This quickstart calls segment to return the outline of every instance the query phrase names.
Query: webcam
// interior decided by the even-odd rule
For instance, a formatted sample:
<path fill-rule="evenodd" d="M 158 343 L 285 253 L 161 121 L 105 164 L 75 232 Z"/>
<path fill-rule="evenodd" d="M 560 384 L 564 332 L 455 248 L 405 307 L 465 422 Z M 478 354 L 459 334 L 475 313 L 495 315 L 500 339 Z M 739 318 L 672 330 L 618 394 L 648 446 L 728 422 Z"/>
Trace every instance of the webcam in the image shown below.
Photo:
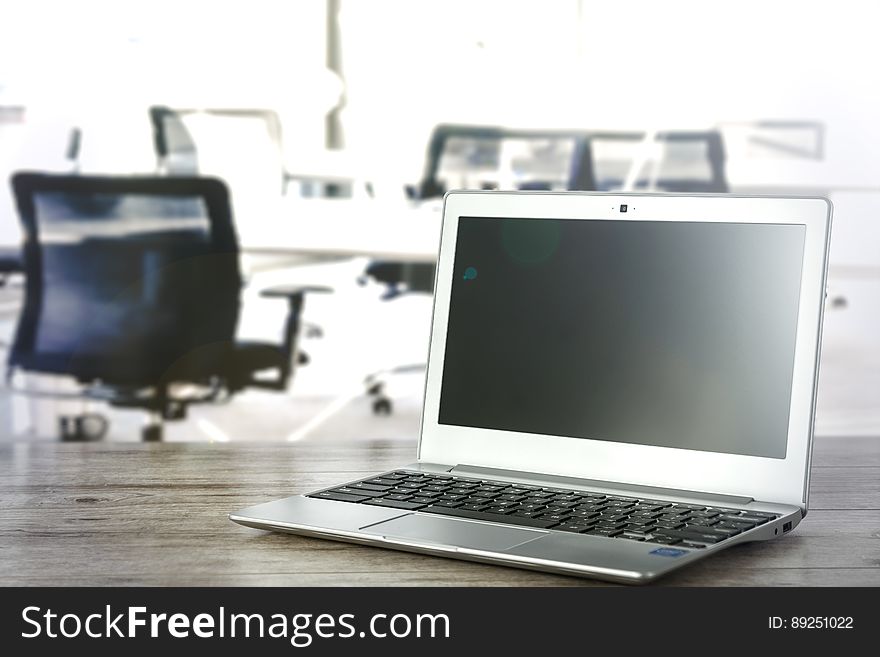
<path fill-rule="evenodd" d="M 622 213 L 626 213 L 628 209 L 628 208 L 627 204 L 621 204 L 620 207 L 620 212 Z"/>

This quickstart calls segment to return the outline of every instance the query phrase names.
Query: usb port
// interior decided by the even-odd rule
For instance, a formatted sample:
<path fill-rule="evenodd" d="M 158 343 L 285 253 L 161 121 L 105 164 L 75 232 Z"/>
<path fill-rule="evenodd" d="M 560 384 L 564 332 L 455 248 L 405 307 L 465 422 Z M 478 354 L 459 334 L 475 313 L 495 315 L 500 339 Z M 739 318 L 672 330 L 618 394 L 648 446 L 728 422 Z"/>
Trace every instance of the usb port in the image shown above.
<path fill-rule="evenodd" d="M 792 521 L 789 521 L 783 524 L 783 533 L 785 533 L 789 532 L 792 528 Z"/>

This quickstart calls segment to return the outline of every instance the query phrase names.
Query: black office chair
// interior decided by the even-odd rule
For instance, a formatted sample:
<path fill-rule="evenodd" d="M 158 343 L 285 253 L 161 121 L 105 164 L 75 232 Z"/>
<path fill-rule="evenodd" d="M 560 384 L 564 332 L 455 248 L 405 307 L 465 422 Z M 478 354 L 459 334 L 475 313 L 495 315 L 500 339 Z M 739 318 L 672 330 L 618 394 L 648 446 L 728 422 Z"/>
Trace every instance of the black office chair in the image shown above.
<path fill-rule="evenodd" d="M 656 133 L 654 141 L 662 148 L 663 156 L 659 161 L 648 161 L 634 183 L 637 190 L 653 189 L 660 191 L 686 193 L 728 193 L 729 189 L 725 168 L 726 156 L 722 135 L 714 131 L 666 131 Z M 639 132 L 594 132 L 589 135 L 594 159 L 593 168 L 597 189 L 604 191 L 618 189 L 624 184 L 629 169 L 645 136 Z M 657 167 L 653 181 L 647 174 L 650 167 Z"/>
<path fill-rule="evenodd" d="M 569 130 L 532 130 L 457 124 L 440 124 L 433 130 L 428 145 L 423 173 L 419 184 L 406 190 L 412 200 L 426 200 L 442 197 L 449 188 L 468 189 L 595 190 L 589 133 Z M 375 261 L 367 267 L 366 276 L 387 285 L 384 298 L 390 299 L 404 292 L 433 292 L 434 265 Z M 509 187 L 499 180 L 499 171 L 506 166 L 513 170 L 506 172 L 514 187 Z M 505 147 L 514 151 L 509 162 L 501 162 Z"/>
<path fill-rule="evenodd" d="M 17 173 L 11 181 L 25 237 L 23 259 L 26 282 L 25 301 L 8 361 L 10 379 L 15 370 L 70 376 L 86 387 L 84 394 L 108 401 L 111 405 L 151 411 L 154 421 L 144 429 L 144 440 L 161 440 L 162 421 L 184 418 L 189 404 L 216 400 L 252 386 L 284 391 L 294 370 L 304 294 L 329 289 L 291 286 L 263 291 L 263 296 L 288 299 L 289 313 L 279 343 L 238 342 L 234 338 L 239 315 L 241 281 L 238 246 L 226 186 L 220 180 L 194 177 L 102 177 Z M 82 438 L 82 418 L 62 419 L 62 437 Z"/>

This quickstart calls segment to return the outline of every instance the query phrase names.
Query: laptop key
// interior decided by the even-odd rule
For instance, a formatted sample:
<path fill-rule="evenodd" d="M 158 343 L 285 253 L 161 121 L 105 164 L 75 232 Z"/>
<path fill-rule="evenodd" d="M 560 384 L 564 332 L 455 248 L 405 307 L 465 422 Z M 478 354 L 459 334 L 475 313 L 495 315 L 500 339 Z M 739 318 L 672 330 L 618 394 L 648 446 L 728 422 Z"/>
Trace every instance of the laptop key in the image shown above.
<path fill-rule="evenodd" d="M 534 518 L 521 517 L 509 515 L 502 516 L 486 512 L 472 511 L 459 508 L 455 509 L 435 506 L 431 506 L 420 510 L 420 512 L 427 513 L 432 513 L 450 516 L 477 520 L 481 520 L 497 524 L 506 524 L 547 529 L 553 527 L 558 523 L 551 521 Z"/>
<path fill-rule="evenodd" d="M 583 533 L 592 528 L 592 525 L 586 524 L 569 524 L 561 524 L 553 528 L 556 531 L 562 531 L 574 533 Z"/>
<path fill-rule="evenodd" d="M 355 503 L 370 499 L 367 496 L 341 493 L 335 493 L 328 491 L 309 495 L 309 497 L 345 502 L 353 502 Z"/>
<path fill-rule="evenodd" d="M 386 479 L 382 477 L 366 480 L 361 483 L 391 486 L 395 486 L 397 483 L 397 481 L 393 479 Z"/>
<path fill-rule="evenodd" d="M 448 500 L 442 499 L 440 500 L 428 500 L 428 504 L 433 503 L 434 506 L 438 506 L 454 508 L 461 506 L 462 502 L 453 500 Z"/>
<path fill-rule="evenodd" d="M 539 517 L 546 520 L 553 521 L 558 523 L 569 519 L 568 514 L 544 514 Z"/>
<path fill-rule="evenodd" d="M 607 537 L 613 537 L 617 536 L 623 532 L 619 529 L 607 529 L 598 527 L 594 527 L 583 533 L 590 535 L 595 535 Z"/>
<path fill-rule="evenodd" d="M 731 536 L 738 534 L 742 531 L 741 528 L 733 526 L 721 526 L 720 524 L 713 526 L 710 528 L 700 525 L 694 525 L 688 524 L 684 530 L 687 531 L 700 531 L 706 529 L 711 529 L 716 532 L 725 534 Z"/>
<path fill-rule="evenodd" d="M 380 497 L 386 495 L 386 493 L 382 491 L 378 491 L 364 490 L 347 487 L 340 487 L 331 490 L 329 492 L 363 496 L 368 497 Z"/>
<path fill-rule="evenodd" d="M 700 532 L 684 530 L 677 530 L 657 529 L 656 534 L 679 538 L 685 541 L 691 541 L 712 544 L 720 542 L 729 537 L 725 535 L 711 534 Z"/>
<path fill-rule="evenodd" d="M 696 518 L 692 517 L 687 520 L 687 524 L 696 526 L 711 527 L 718 524 L 719 520 L 704 518 Z"/>
<path fill-rule="evenodd" d="M 392 500 L 385 498 L 374 498 L 372 499 L 368 499 L 362 503 L 365 504 L 393 508 L 398 509 L 413 510 L 420 509 L 427 505 L 418 503 L 405 501 Z"/>
<path fill-rule="evenodd" d="M 596 527 L 598 528 L 620 530 L 627 524 L 623 522 L 614 522 L 604 521 L 600 519 L 596 521 Z"/>
<path fill-rule="evenodd" d="M 647 542 L 656 543 L 664 545 L 675 545 L 681 542 L 681 539 L 660 535 L 655 535 L 647 538 Z"/>
<path fill-rule="evenodd" d="M 741 532 L 745 532 L 753 529 L 757 526 L 752 523 L 744 523 L 728 521 L 723 522 L 718 524 L 723 524 L 726 527 L 730 527 L 737 528 Z"/>
<path fill-rule="evenodd" d="M 391 490 L 393 486 L 389 485 L 373 484 L 369 484 L 362 482 L 357 482 L 349 485 L 348 487 L 353 488 L 366 490 L 381 491 L 387 491 Z"/>
<path fill-rule="evenodd" d="M 654 526 L 655 530 L 658 529 L 667 529 L 674 530 L 682 528 L 686 525 L 682 522 L 675 523 L 663 522 L 657 522 Z"/>

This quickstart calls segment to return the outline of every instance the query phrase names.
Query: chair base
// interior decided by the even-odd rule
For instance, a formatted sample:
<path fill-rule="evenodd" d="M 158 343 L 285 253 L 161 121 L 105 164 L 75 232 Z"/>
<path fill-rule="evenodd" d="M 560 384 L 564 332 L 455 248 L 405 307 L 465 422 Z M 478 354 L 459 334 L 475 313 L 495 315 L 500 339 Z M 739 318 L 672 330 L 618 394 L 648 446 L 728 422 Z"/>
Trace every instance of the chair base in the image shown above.
<path fill-rule="evenodd" d="M 374 415 L 381 416 L 390 416 L 393 411 L 393 403 L 391 397 L 387 394 L 386 390 L 389 379 L 395 375 L 419 372 L 426 370 L 426 364 L 420 363 L 397 366 L 368 375 L 364 382 L 367 395 L 372 399 L 372 410 Z"/>
<path fill-rule="evenodd" d="M 109 420 L 103 415 L 96 413 L 84 413 L 76 415 L 63 415 L 59 417 L 59 431 L 60 439 L 64 442 L 82 442 L 97 441 L 105 438 L 109 425 Z"/>
<path fill-rule="evenodd" d="M 164 431 L 163 424 L 160 422 L 145 424 L 141 431 L 141 437 L 143 442 L 161 442 L 163 439 Z"/>

